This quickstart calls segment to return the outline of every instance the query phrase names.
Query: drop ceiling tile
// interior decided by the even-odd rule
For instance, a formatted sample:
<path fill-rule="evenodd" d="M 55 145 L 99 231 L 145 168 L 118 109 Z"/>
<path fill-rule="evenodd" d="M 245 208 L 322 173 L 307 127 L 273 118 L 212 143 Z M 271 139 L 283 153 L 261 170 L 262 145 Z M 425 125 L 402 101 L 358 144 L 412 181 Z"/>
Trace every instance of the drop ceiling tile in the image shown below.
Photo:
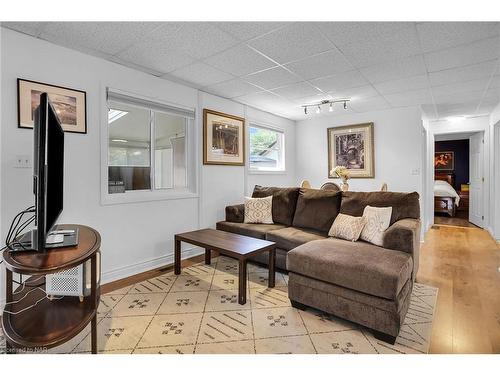
<path fill-rule="evenodd" d="M 374 87 L 382 94 L 389 94 L 407 91 L 410 90 L 415 90 L 428 88 L 430 87 L 428 78 L 426 74 L 423 74 L 391 81 L 387 81 L 374 84 Z"/>
<path fill-rule="evenodd" d="M 498 60 L 492 60 L 486 62 L 455 68 L 438 71 L 429 73 L 429 81 L 432 86 L 437 86 L 472 80 L 489 77 L 493 74 L 498 65 Z"/>
<path fill-rule="evenodd" d="M 490 82 L 490 77 L 486 77 L 488 78 L 484 78 L 477 80 L 473 80 L 465 82 L 460 82 L 447 85 L 437 86 L 432 88 L 432 91 L 435 96 L 440 96 L 447 95 L 464 92 L 475 91 L 486 91 L 489 86 Z"/>
<path fill-rule="evenodd" d="M 279 97 L 271 93 L 267 92 L 261 92 L 259 93 L 251 94 L 239 97 L 235 99 L 240 102 L 267 111 L 271 111 L 282 112 L 287 111 L 290 107 L 296 105 L 289 101 Z"/>
<path fill-rule="evenodd" d="M 192 64 L 169 73 L 169 75 L 173 76 L 196 85 L 200 87 L 210 85 L 229 80 L 235 77 L 227 73 L 221 71 L 209 65 L 202 63 L 198 62 L 193 64 Z"/>
<path fill-rule="evenodd" d="M 421 108 L 425 116 L 428 120 L 436 120 L 438 117 L 438 113 L 437 115 L 436 109 L 434 104 L 424 104 L 426 105 L 422 105 Z"/>
<path fill-rule="evenodd" d="M 233 80 L 227 81 L 206 87 L 205 90 L 220 96 L 228 98 L 233 98 L 254 93 L 262 91 L 263 90 L 251 84 L 246 82 L 239 79 L 235 79 Z"/>
<path fill-rule="evenodd" d="M 257 85 L 266 89 L 272 89 L 277 88 L 295 83 L 301 81 L 299 77 L 280 67 L 269 69 L 264 71 L 242 77 L 242 79 L 251 83 Z"/>
<path fill-rule="evenodd" d="M 328 93 L 335 99 L 350 98 L 354 100 L 359 99 L 364 99 L 380 95 L 371 85 L 367 85 L 363 86 L 338 90 L 334 91 Z"/>
<path fill-rule="evenodd" d="M 444 94 L 437 94 L 433 93 L 433 98 L 435 103 L 438 104 L 454 105 L 458 105 L 465 102 L 475 101 L 479 102 L 484 95 L 486 90 L 475 90 L 473 91 L 467 91 L 455 92 Z"/>
<path fill-rule="evenodd" d="M 432 72 L 463 66 L 474 64 L 500 58 L 500 37 L 495 37 L 482 40 L 468 44 L 439 51 L 424 54 L 429 73 Z"/>
<path fill-rule="evenodd" d="M 339 51 L 335 50 L 330 50 L 332 51 L 325 52 L 318 55 L 294 62 L 286 65 L 287 68 L 298 74 L 298 75 L 306 80 L 329 76 L 338 73 L 348 71 L 353 69 L 353 67 Z"/>
<path fill-rule="evenodd" d="M 202 59 L 227 49 L 235 45 L 239 42 L 236 38 L 223 31 L 216 26 L 215 23 L 205 22 L 183 22 L 182 26 L 175 36 L 170 42 L 178 49 L 188 55 L 197 59 Z"/>
<path fill-rule="evenodd" d="M 317 87 L 326 92 L 335 91 L 356 87 L 364 86 L 370 84 L 358 71 L 354 70 L 348 72 L 340 73 L 327 77 L 317 79 L 310 81 L 313 85 Z"/>
<path fill-rule="evenodd" d="M 227 72 L 236 76 L 240 76 L 256 72 L 276 66 L 276 64 L 267 58 L 245 45 L 239 45 L 204 60 L 207 64 L 211 65 L 223 71 Z"/>
<path fill-rule="evenodd" d="M 500 34 L 500 23 L 496 22 L 425 22 L 417 24 L 417 30 L 420 37 L 422 48 L 424 52 L 428 52 L 451 47 L 498 35 Z"/>
<path fill-rule="evenodd" d="M 0 22 L 0 26 L 23 33 L 37 37 L 41 32 L 47 22 Z"/>
<path fill-rule="evenodd" d="M 343 45 L 338 47 L 341 51 L 350 62 L 358 68 L 365 67 L 381 63 L 385 61 L 389 61 L 415 55 L 421 54 L 421 50 L 417 34 L 415 29 L 412 25 L 411 27 L 401 28 L 396 32 L 387 36 L 375 39 L 369 39 L 353 43 Z"/>
<path fill-rule="evenodd" d="M 433 102 L 431 93 L 429 89 L 421 89 L 419 90 L 415 90 L 397 93 L 392 94 L 384 95 L 385 99 L 394 107 L 410 106 L 416 106 L 424 104 L 431 105 Z"/>
<path fill-rule="evenodd" d="M 293 100 L 294 99 L 307 97 L 316 95 L 322 93 L 310 84 L 306 82 L 302 82 L 287 86 L 272 90 L 272 92 L 287 99 Z"/>
<path fill-rule="evenodd" d="M 260 36 L 269 32 L 285 26 L 289 23 L 286 22 L 221 22 L 216 24 L 218 27 L 240 40 L 245 41 Z"/>
<path fill-rule="evenodd" d="M 440 118 L 454 116 L 465 116 L 472 115 L 476 114 L 477 109 L 479 105 L 479 100 L 469 100 L 471 101 L 466 101 L 449 104 L 438 104 L 436 105 L 438 113 Z"/>
<path fill-rule="evenodd" d="M 390 36 L 395 34 L 399 29 L 408 27 L 413 24 L 409 22 L 320 22 L 317 25 L 324 34 L 334 43 L 338 46 L 363 41 L 390 37 Z"/>
<path fill-rule="evenodd" d="M 379 64 L 359 69 L 361 72 L 371 83 L 377 83 L 396 80 L 408 77 L 425 74 L 426 70 L 425 63 L 422 55 L 416 55 Z"/>
<path fill-rule="evenodd" d="M 47 22 L 40 35 L 40 37 L 52 42 L 74 48 L 82 47 L 88 49 L 104 52 L 111 55 L 115 54 L 147 37 L 152 32 L 161 25 L 171 33 L 175 33 L 180 27 L 180 23 L 167 23 L 163 24 L 159 22 Z"/>
<path fill-rule="evenodd" d="M 349 107 L 353 109 L 354 111 L 359 112 L 364 112 L 380 110 L 386 109 L 390 108 L 389 104 L 387 103 L 385 99 L 380 96 L 376 97 L 356 100 L 352 100 L 349 104 Z"/>
<path fill-rule="evenodd" d="M 333 45 L 310 23 L 296 23 L 289 26 L 285 27 L 253 40 L 249 42 L 250 45 L 276 61 L 282 64 L 301 59 L 332 49 Z"/>
<path fill-rule="evenodd" d="M 164 42 L 165 41 L 149 38 L 142 42 L 129 48 L 115 56 L 118 58 L 137 65 L 146 67 L 163 73 L 167 73 L 179 68 L 193 63 L 195 60 L 191 57 L 178 50 Z"/>

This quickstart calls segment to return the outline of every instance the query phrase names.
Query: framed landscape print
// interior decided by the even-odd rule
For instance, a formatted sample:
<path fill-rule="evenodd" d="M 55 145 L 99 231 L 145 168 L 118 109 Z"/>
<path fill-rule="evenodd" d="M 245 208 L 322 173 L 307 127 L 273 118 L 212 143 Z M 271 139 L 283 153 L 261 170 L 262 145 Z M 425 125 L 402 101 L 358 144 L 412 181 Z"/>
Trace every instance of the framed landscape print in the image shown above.
<path fill-rule="evenodd" d="M 328 177 L 333 178 L 337 177 L 332 173 L 333 168 L 340 166 L 344 166 L 349 170 L 350 178 L 374 178 L 374 146 L 373 123 L 365 123 L 331 128 L 327 128 L 328 144 L 328 169 L 329 167 Z"/>
<path fill-rule="evenodd" d="M 245 120 L 239 117 L 218 112 L 207 109 L 203 109 L 203 114 L 204 117 L 203 132 L 204 151 L 203 164 L 229 165 L 242 166 L 245 164 Z"/>
<path fill-rule="evenodd" d="M 435 157 L 434 162 L 436 172 L 437 171 L 454 171 L 454 152 L 450 151 L 446 151 L 444 152 L 435 152 Z"/>
<path fill-rule="evenodd" d="M 34 112 L 39 104 L 40 93 L 47 92 L 50 100 L 61 122 L 62 127 L 65 132 L 82 133 L 87 133 L 86 118 L 86 92 L 78 90 L 21 79 L 17 79 L 18 97 L 18 128 L 33 128 L 34 124 Z"/>

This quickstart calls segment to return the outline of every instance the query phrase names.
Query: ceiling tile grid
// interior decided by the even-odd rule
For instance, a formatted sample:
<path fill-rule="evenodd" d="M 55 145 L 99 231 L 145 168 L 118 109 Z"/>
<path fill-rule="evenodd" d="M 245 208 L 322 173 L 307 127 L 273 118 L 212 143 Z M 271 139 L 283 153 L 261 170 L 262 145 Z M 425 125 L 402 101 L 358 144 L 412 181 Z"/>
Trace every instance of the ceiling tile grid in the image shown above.
<path fill-rule="evenodd" d="M 39 38 L 178 82 L 294 119 L 306 118 L 300 105 L 326 99 L 351 98 L 349 111 L 360 112 L 389 108 L 420 105 L 429 118 L 442 118 L 448 116 L 485 114 L 499 101 L 500 81 L 500 22 L 157 22 L 3 22 L 2 26 Z"/>

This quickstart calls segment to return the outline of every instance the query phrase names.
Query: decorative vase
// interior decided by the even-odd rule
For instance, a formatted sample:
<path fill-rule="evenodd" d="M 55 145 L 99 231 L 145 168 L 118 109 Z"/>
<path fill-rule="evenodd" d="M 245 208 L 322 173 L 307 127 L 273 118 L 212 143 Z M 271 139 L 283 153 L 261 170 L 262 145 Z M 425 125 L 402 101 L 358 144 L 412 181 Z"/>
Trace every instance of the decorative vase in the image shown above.
<path fill-rule="evenodd" d="M 347 179 L 343 178 L 342 179 L 341 186 L 341 190 L 345 192 L 347 192 L 349 189 L 349 185 L 347 181 L 348 181 Z"/>

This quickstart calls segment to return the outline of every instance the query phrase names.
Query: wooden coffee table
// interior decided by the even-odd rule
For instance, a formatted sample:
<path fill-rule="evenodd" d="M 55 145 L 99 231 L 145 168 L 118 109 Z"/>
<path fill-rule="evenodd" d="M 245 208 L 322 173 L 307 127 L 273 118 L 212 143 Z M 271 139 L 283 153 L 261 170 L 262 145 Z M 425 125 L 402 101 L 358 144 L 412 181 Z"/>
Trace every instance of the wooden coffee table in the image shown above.
<path fill-rule="evenodd" d="M 211 264 L 211 250 L 219 251 L 219 253 L 238 260 L 239 262 L 239 281 L 238 302 L 243 306 L 246 302 L 247 276 L 247 262 L 253 256 L 261 252 L 269 251 L 269 269 L 268 286 L 272 289 L 275 285 L 275 252 L 276 244 L 272 242 L 232 233 L 213 229 L 203 229 L 175 235 L 174 272 L 178 276 L 181 272 L 181 242 L 189 243 L 200 247 L 205 248 L 205 264 Z"/>

